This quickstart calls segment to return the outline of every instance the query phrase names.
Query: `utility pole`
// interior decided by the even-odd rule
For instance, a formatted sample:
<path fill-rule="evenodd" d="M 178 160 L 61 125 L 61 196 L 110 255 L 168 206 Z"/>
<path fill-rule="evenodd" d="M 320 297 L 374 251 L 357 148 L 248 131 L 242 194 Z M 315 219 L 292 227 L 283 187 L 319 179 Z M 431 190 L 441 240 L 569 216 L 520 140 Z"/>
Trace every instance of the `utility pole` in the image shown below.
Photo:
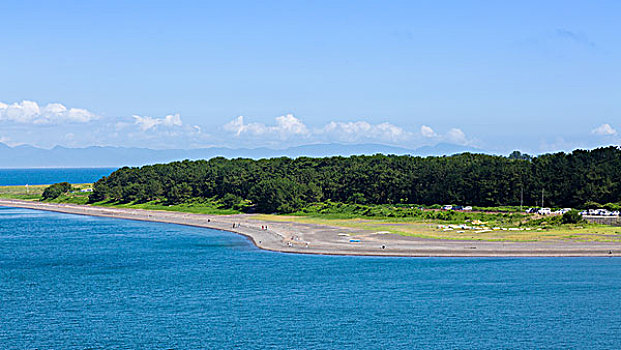
<path fill-rule="evenodd" d="M 542 187 L 542 191 L 541 204 L 541 208 L 545 207 L 544 206 L 544 190 Z"/>
<path fill-rule="evenodd" d="M 521 194 L 520 207 L 520 211 L 523 211 L 523 187 L 521 187 Z"/>

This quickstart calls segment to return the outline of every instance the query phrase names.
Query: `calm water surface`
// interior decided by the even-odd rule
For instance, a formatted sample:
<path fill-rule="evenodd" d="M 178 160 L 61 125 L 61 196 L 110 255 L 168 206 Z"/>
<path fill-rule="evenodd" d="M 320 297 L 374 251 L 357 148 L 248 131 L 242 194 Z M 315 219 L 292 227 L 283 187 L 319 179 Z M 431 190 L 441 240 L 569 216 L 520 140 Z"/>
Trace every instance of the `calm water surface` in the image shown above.
<path fill-rule="evenodd" d="M 116 169 L 112 168 L 79 168 L 61 169 L 51 168 L 49 169 L 0 169 L 0 186 L 13 185 L 43 185 L 66 181 L 70 183 L 91 183 L 100 179 L 101 177 L 110 175 Z"/>
<path fill-rule="evenodd" d="M 613 258 L 536 258 L 517 259 L 411 258 L 378 258 L 289 255 L 258 250 L 242 237 L 226 232 L 173 225 L 79 216 L 0 207 L 0 347 L 4 349 L 79 349 L 88 348 L 117 349 L 280 348 L 303 349 L 486 348 L 621 348 L 621 260 Z"/>

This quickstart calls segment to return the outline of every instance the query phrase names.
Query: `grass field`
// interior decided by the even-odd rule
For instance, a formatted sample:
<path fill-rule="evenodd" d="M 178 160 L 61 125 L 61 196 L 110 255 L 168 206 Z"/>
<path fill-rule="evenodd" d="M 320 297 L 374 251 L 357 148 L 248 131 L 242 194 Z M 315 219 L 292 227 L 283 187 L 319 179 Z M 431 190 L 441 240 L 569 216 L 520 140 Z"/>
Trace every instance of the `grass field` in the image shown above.
<path fill-rule="evenodd" d="M 28 186 L 0 186 L 0 197 L 3 198 L 19 199 L 30 200 L 40 200 L 43 192 L 48 185 L 30 185 Z M 75 188 L 75 192 L 65 197 L 78 197 L 88 198 L 88 193 L 79 192 L 80 189 L 90 188 L 93 184 L 87 183 L 83 184 L 71 184 Z"/>
<path fill-rule="evenodd" d="M 315 216 L 265 215 L 259 215 L 258 219 L 269 221 L 306 223 L 370 230 L 376 232 L 383 232 L 423 238 L 458 240 L 511 241 L 550 241 L 554 240 L 581 241 L 621 242 L 621 227 L 615 227 L 589 224 L 583 225 L 563 225 L 543 228 L 533 227 L 528 230 L 511 230 L 507 227 L 492 230 L 466 230 L 454 229 L 447 231 L 437 226 L 447 227 L 444 223 L 414 221 L 405 219 L 379 219 L 351 218 L 347 219 L 323 218 Z"/>

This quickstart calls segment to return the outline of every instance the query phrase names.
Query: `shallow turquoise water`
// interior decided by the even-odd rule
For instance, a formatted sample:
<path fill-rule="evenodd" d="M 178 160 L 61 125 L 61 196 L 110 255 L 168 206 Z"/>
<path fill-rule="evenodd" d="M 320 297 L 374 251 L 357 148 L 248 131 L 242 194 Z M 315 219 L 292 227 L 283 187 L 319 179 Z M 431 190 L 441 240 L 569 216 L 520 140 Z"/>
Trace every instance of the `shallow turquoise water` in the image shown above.
<path fill-rule="evenodd" d="M 88 348 L 117 349 L 280 348 L 303 349 L 486 348 L 621 348 L 621 258 L 534 258 L 512 259 L 326 257 L 275 253 L 257 250 L 246 238 L 225 232 L 182 226 L 60 214 L 21 209 L 0 208 L 0 347 L 4 349 L 79 349 Z"/>

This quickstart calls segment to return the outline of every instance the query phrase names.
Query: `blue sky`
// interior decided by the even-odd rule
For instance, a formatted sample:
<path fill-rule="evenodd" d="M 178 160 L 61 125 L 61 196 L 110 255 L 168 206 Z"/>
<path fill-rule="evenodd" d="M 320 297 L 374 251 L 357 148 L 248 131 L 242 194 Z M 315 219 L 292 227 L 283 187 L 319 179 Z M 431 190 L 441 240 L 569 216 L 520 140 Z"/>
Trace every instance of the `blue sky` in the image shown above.
<path fill-rule="evenodd" d="M 221 145 L 233 147 L 271 146 L 281 147 L 320 142 L 376 142 L 413 148 L 441 142 L 471 145 L 499 153 L 517 149 L 537 153 L 618 143 L 621 126 L 621 26 L 618 20 L 621 1 L 292 1 L 272 2 L 228 1 L 224 2 L 160 1 L 8 1 L 0 2 L 0 141 L 9 144 L 34 144 L 42 147 L 104 145 L 147 146 L 158 148 Z"/>

